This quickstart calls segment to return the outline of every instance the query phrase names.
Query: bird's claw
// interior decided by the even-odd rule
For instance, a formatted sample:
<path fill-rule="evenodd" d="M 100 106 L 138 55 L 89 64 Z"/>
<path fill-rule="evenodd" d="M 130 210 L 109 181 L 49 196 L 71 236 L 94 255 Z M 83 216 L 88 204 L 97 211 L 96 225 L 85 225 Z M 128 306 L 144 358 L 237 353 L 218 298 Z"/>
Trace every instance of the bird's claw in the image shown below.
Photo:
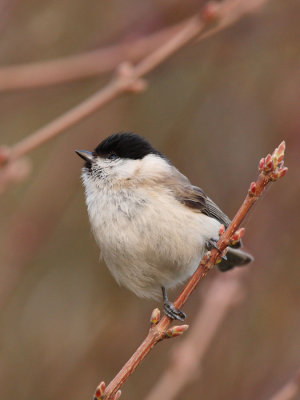
<path fill-rule="evenodd" d="M 221 253 L 218 247 L 217 248 L 217 244 L 218 240 L 213 238 L 212 238 L 206 241 L 206 247 L 208 251 L 209 251 L 214 248 L 220 253 Z M 222 259 L 226 261 L 227 261 L 227 258 L 225 254 L 221 256 Z"/>
<path fill-rule="evenodd" d="M 186 314 L 179 309 L 175 308 L 172 302 L 166 301 L 168 302 L 164 302 L 164 311 L 167 316 L 173 320 L 177 320 L 184 321 Z"/>
<path fill-rule="evenodd" d="M 209 251 L 214 248 L 218 250 L 217 243 L 218 240 L 213 238 L 210 238 L 212 239 L 207 240 L 205 244 L 206 245 L 206 249 Z"/>

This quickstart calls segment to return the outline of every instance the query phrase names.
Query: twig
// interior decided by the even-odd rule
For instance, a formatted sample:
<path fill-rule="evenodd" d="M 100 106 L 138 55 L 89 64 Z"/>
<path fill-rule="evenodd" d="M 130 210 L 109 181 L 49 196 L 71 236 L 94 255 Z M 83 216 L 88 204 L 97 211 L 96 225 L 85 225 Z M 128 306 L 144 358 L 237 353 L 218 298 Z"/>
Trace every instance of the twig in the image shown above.
<path fill-rule="evenodd" d="M 4 167 L 0 169 L 0 193 L 6 190 L 9 185 L 14 182 L 20 182 L 24 180 L 29 175 L 31 168 L 31 164 L 28 158 L 24 157 L 9 163 L 5 163 Z M 0 147 L 0 166 L 2 160 L 5 161 L 8 156 L 9 152 L 8 147 Z"/>
<path fill-rule="evenodd" d="M 201 14 L 189 19 L 177 33 L 169 40 L 139 62 L 135 67 L 128 63 L 122 63 L 116 74 L 109 83 L 93 95 L 84 101 L 33 133 L 11 147 L 7 153 L 1 154 L 0 148 L 0 167 L 6 163 L 22 156 L 42 145 L 55 137 L 90 114 L 111 101 L 121 94 L 128 91 L 134 92 L 138 92 L 145 89 L 145 82 L 140 79 L 196 37 L 203 31 L 206 36 L 210 34 L 208 30 L 204 30 L 209 24 L 217 19 L 220 24 L 225 27 L 242 15 L 247 12 L 257 10 L 257 7 L 262 5 L 267 0 L 253 0 L 253 8 L 249 7 L 248 0 L 226 0 L 219 4 L 209 3 L 203 8 Z M 220 28 L 211 28 L 216 31 Z"/>
<path fill-rule="evenodd" d="M 21 158 L 21 159 L 7 164 L 4 168 L 0 170 L 0 194 L 6 190 L 10 185 L 14 183 L 18 183 L 23 181 L 29 176 L 31 169 L 31 161 L 27 158 Z"/>
<path fill-rule="evenodd" d="M 19 65 L 5 66 L 0 68 L 0 91 L 4 91 L 26 89 L 58 84 L 91 77 L 96 76 L 102 73 L 112 71 L 125 59 L 130 62 L 136 62 L 172 36 L 182 28 L 187 21 L 185 21 L 133 41 L 114 45 L 109 47 L 91 51 L 81 54 L 48 61 Z M 213 28 L 200 34 L 197 40 L 202 40 L 216 33 L 232 24 L 244 14 L 255 11 L 268 0 L 228 0 L 224 2 L 225 6 L 221 5 L 220 16 L 220 22 Z"/>
<path fill-rule="evenodd" d="M 143 57 L 153 51 L 182 28 L 186 21 L 185 21 L 146 36 L 133 40 L 80 54 L 52 60 L 18 65 L 5 66 L 0 68 L 0 91 L 9 91 L 26 89 L 30 89 L 69 82 L 95 76 L 114 70 L 122 61 L 126 60 L 133 63 L 138 61 Z"/>
<path fill-rule="evenodd" d="M 291 400 L 296 399 L 296 398 L 300 393 L 300 368 L 295 375 L 276 393 L 269 399 L 272 400 Z"/>
<path fill-rule="evenodd" d="M 234 271 L 229 275 L 221 275 L 213 281 L 205 297 L 202 307 L 196 317 L 193 321 L 192 326 L 184 339 L 176 346 L 175 350 L 171 355 L 169 364 L 165 370 L 144 400 L 152 400 L 157 399 L 172 400 L 180 393 L 185 385 L 196 378 L 201 367 L 202 361 L 210 345 L 226 315 L 231 309 L 235 305 L 243 299 L 243 290 L 240 277 L 242 272 L 240 271 Z"/>
<path fill-rule="evenodd" d="M 249 188 L 246 198 L 225 232 L 223 224 L 220 229 L 220 238 L 217 244 L 218 249 L 213 249 L 206 253 L 196 271 L 184 287 L 174 303 L 175 308 L 181 308 L 185 303 L 201 279 L 203 279 L 214 265 L 220 260 L 220 254 L 223 254 L 228 245 L 237 241 L 241 238 L 244 233 L 244 228 L 238 229 L 246 215 L 269 183 L 277 180 L 285 175 L 288 169 L 283 165 L 285 145 L 283 141 L 274 151 L 272 155 L 270 154 L 260 160 L 259 167 L 260 173 L 256 182 L 252 182 Z M 102 399 L 109 400 L 113 400 L 115 395 L 120 396 L 119 389 L 141 362 L 152 348 L 160 341 L 166 338 L 180 335 L 187 329 L 186 325 L 169 328 L 171 321 L 166 315 L 159 322 L 159 310 L 155 309 L 152 314 L 151 319 L 151 326 L 148 335 L 139 347 L 106 388 L 103 381 L 98 386 L 94 395 L 95 400 Z"/>
<path fill-rule="evenodd" d="M 176 34 L 171 39 L 145 58 L 134 67 L 127 63 L 123 63 L 118 69 L 116 74 L 108 84 L 89 98 L 59 117 L 11 147 L 6 155 L 2 154 L 2 165 L 18 158 L 40 146 L 49 140 L 54 138 L 66 129 L 73 125 L 121 94 L 128 91 L 139 92 L 145 88 L 145 82 L 141 80 L 141 77 L 148 73 L 170 56 L 197 36 L 207 23 L 206 19 L 198 15 L 188 21 L 182 29 Z M 1 165 L 1 153 L 0 155 L 0 167 Z"/>

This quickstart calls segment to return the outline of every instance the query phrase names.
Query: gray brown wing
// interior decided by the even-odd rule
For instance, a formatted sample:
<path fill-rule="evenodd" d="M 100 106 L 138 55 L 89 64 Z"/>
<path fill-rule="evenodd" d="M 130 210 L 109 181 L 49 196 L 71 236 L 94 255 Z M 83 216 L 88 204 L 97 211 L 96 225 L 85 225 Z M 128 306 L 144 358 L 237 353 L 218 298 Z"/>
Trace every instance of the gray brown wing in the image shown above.
<path fill-rule="evenodd" d="M 220 222 L 227 228 L 231 221 L 226 214 L 224 214 L 221 210 L 210 198 L 206 196 L 202 189 L 191 185 L 192 190 L 191 195 L 189 198 L 194 195 L 195 196 L 192 202 L 187 201 L 183 201 L 184 204 L 190 207 L 194 208 L 207 215 L 218 220 Z M 238 242 L 230 246 L 226 255 L 226 259 L 223 259 L 218 266 L 221 271 L 227 271 L 237 266 L 242 266 L 249 263 L 254 259 L 251 255 L 243 251 L 238 249 L 242 245 L 242 241 L 238 241 Z"/>
<path fill-rule="evenodd" d="M 227 215 L 223 213 L 221 209 L 205 194 L 203 190 L 195 186 L 189 185 L 182 188 L 181 192 L 181 196 L 177 197 L 180 202 L 191 208 L 195 210 L 201 212 L 210 217 L 214 218 L 224 225 L 227 228 L 230 223 L 230 220 Z"/>
<path fill-rule="evenodd" d="M 206 203 L 208 211 L 208 215 L 215 218 L 216 219 L 224 225 L 226 229 L 229 225 L 231 221 L 228 216 L 224 213 L 222 211 L 209 197 L 206 197 Z"/>
<path fill-rule="evenodd" d="M 174 175 L 170 182 L 172 190 L 178 201 L 197 212 L 201 212 L 210 217 L 214 218 L 224 225 L 226 229 L 231 222 L 229 218 L 204 192 L 201 188 L 192 185 L 187 178 L 174 168 Z M 240 250 L 236 250 L 243 244 L 239 241 L 228 250 L 228 260 L 223 260 L 219 267 L 223 272 L 230 269 L 237 265 L 245 265 L 252 261 L 252 256 Z"/>
<path fill-rule="evenodd" d="M 174 194 L 177 200 L 186 206 L 192 209 L 196 212 L 200 212 L 210 217 L 214 218 L 224 225 L 226 229 L 231 221 L 225 213 L 206 195 L 202 189 L 198 187 L 191 184 L 187 177 L 182 174 L 174 167 L 173 170 L 173 176 L 168 178 L 168 185 Z M 238 243 L 233 247 L 240 247 L 240 243 Z"/>
<path fill-rule="evenodd" d="M 203 190 L 198 187 L 190 185 L 187 185 L 180 188 L 176 193 L 176 197 L 180 202 L 186 206 L 191 208 L 197 212 L 201 212 L 206 215 L 210 217 L 214 218 L 224 225 L 226 229 L 231 221 L 227 215 L 205 194 Z M 238 248 L 241 247 L 242 243 L 243 242 L 239 241 L 230 247 Z"/>

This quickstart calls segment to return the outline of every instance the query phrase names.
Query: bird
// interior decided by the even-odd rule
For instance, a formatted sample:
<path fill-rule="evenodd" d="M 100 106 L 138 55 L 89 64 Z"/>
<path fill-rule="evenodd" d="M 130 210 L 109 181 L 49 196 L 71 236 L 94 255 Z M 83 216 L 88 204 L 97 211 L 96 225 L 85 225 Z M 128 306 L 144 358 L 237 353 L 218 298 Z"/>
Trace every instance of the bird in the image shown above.
<path fill-rule="evenodd" d="M 85 191 L 85 197 L 90 225 L 101 255 L 111 273 L 117 282 L 142 298 L 158 299 L 162 292 L 165 313 L 169 318 L 183 321 L 187 315 L 181 310 L 176 308 L 168 298 L 167 289 L 175 287 L 185 282 L 195 271 L 205 253 L 215 247 L 219 237 L 219 230 L 221 225 L 228 227 L 230 220 L 212 200 L 198 187 L 191 184 L 187 177 L 180 172 L 165 155 L 157 150 L 143 137 L 131 132 L 121 132 L 110 135 L 99 144 L 92 152 L 84 150 L 74 150 L 85 162 L 82 168 L 81 178 Z M 218 267 L 222 271 L 227 271 L 236 266 L 246 265 L 253 260 L 251 255 L 241 250 L 241 241 L 229 248 Z"/>

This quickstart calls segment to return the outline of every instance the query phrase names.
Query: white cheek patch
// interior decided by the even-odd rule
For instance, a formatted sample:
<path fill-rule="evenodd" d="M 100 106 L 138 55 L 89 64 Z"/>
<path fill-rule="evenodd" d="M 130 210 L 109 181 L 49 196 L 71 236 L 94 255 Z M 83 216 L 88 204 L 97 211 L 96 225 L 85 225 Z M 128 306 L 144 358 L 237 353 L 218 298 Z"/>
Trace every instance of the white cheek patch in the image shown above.
<path fill-rule="evenodd" d="M 123 159 L 116 163 L 114 170 L 114 173 L 115 171 L 117 177 L 123 179 L 130 178 L 135 175 L 136 171 L 140 168 L 141 160 L 126 159 Z"/>
<path fill-rule="evenodd" d="M 101 181 L 105 180 L 110 181 L 121 179 L 129 179 L 135 175 L 140 166 L 142 160 L 124 159 L 120 159 L 112 160 L 101 158 L 95 159 L 90 173 L 90 179 L 98 181 L 98 185 L 101 185 Z"/>
<path fill-rule="evenodd" d="M 135 178 L 144 180 L 145 179 L 155 179 L 172 172 L 172 166 L 163 158 L 154 154 L 150 154 L 141 159 L 121 159 L 111 160 L 99 157 L 93 161 L 93 165 L 91 171 L 86 173 L 83 173 L 90 182 L 93 181 L 96 186 L 101 187 L 104 183 L 104 181 L 112 183 L 114 180 Z"/>
<path fill-rule="evenodd" d="M 141 170 L 141 174 L 145 177 L 153 178 L 160 177 L 167 174 L 172 173 L 172 166 L 168 163 L 169 162 L 160 156 L 153 154 L 149 154 L 141 160 L 142 162 Z"/>
<path fill-rule="evenodd" d="M 103 167 L 104 169 L 107 164 L 107 160 L 106 160 L 102 158 L 98 157 L 94 160 L 93 165 L 94 163 L 94 168 L 98 168 L 97 167 L 102 169 Z"/>

